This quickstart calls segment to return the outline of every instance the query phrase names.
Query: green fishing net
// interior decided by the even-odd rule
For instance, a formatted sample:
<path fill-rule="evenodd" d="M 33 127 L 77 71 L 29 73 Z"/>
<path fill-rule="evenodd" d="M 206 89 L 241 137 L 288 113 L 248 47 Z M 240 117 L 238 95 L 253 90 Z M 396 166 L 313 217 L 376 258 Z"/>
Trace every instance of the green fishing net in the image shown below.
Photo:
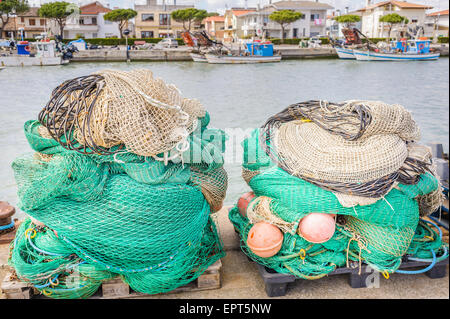
<path fill-rule="evenodd" d="M 418 183 L 409 185 L 399 184 L 382 198 L 369 205 L 354 205 L 350 207 L 344 207 L 333 193 L 288 173 L 276 165 L 266 154 L 260 145 L 260 130 L 254 130 L 249 138 L 245 139 L 242 144 L 244 149 L 243 176 L 256 196 L 248 205 L 254 207 L 261 203 L 263 198 L 269 198 L 268 215 L 258 217 L 262 220 L 277 225 L 281 217 L 284 234 L 284 240 L 280 251 L 274 257 L 262 258 L 254 254 L 246 244 L 248 233 L 253 224 L 246 216 L 241 215 L 237 206 L 229 212 L 229 218 L 240 235 L 242 250 L 253 260 L 280 273 L 288 273 L 306 279 L 314 279 L 322 277 L 339 267 L 346 266 L 350 261 L 364 262 L 380 271 L 395 272 L 400 266 L 404 254 L 420 258 L 431 259 L 433 250 L 439 258 L 443 259 L 448 245 L 442 242 L 435 230 L 419 220 L 419 206 L 416 199 L 439 189 L 439 182 L 433 174 L 427 173 L 421 175 Z M 299 220 L 312 212 L 339 215 L 334 236 L 325 243 L 315 244 L 307 241 L 297 233 Z"/>
<path fill-rule="evenodd" d="M 188 283 L 200 276 L 209 266 L 225 255 L 212 216 L 212 206 L 220 206 L 227 187 L 222 155 L 224 134 L 221 130 L 207 128 L 210 119 L 207 113 L 204 118 L 200 118 L 199 134 L 193 133 L 187 138 L 191 149 L 200 149 L 202 154 L 201 160 L 195 163 L 189 162 L 190 151 L 185 152 L 179 162 L 170 161 L 166 164 L 151 157 L 140 156 L 123 150 L 113 155 L 82 154 L 62 147 L 57 141 L 41 133 L 42 125 L 36 121 L 28 121 L 24 126 L 25 134 L 34 153 L 18 157 L 12 165 L 18 186 L 19 207 L 30 216 L 22 223 L 11 246 L 11 256 L 9 262 L 21 280 L 29 282 L 44 294 L 53 298 L 86 298 L 95 293 L 104 280 L 119 276 L 135 291 L 151 294 L 166 292 Z"/>

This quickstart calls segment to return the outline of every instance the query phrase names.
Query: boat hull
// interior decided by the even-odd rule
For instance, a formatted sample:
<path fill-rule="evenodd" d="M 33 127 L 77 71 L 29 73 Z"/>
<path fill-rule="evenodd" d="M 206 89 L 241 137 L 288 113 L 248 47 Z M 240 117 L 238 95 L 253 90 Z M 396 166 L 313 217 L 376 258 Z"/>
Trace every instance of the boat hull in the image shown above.
<path fill-rule="evenodd" d="M 336 47 L 335 49 L 338 56 L 341 59 L 355 60 L 356 58 L 354 54 L 353 53 L 353 49 L 345 48 L 340 48 Z"/>
<path fill-rule="evenodd" d="M 204 55 L 194 53 L 190 53 L 190 55 L 194 62 L 208 63 L 206 62 L 208 62 Z"/>
<path fill-rule="evenodd" d="M 271 56 L 267 57 L 261 56 L 221 56 L 206 54 L 205 56 L 208 62 L 214 64 L 237 64 L 260 63 L 266 63 L 277 62 L 281 61 L 281 56 Z"/>
<path fill-rule="evenodd" d="M 353 50 L 354 55 L 357 60 L 364 61 L 421 61 L 434 60 L 439 59 L 440 53 L 419 54 L 401 54 L 381 53 L 373 52 L 365 50 Z"/>
<path fill-rule="evenodd" d="M 50 66 L 57 65 L 66 64 L 69 62 L 66 60 L 64 60 L 60 57 L 40 57 L 18 56 L 0 56 L 0 66 Z"/>

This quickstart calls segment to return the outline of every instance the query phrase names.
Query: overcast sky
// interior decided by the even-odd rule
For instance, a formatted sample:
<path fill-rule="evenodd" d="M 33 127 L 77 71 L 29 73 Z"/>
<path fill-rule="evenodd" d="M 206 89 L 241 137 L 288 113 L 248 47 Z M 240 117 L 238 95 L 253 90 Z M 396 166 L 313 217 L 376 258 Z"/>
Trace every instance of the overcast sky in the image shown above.
<path fill-rule="evenodd" d="M 245 7 L 245 0 L 176 0 L 177 4 L 194 4 L 196 8 L 206 9 L 209 11 L 218 11 L 222 13 L 226 6 L 231 7 Z M 331 5 L 336 9 L 341 9 L 342 12 L 347 5 L 350 11 L 364 7 L 366 0 L 318 0 L 321 2 L 327 3 Z M 127 8 L 132 8 L 134 3 L 137 4 L 145 4 L 147 0 L 100 0 L 98 1 L 104 4 L 109 3 L 111 8 L 115 7 L 115 6 Z M 448 9 L 449 5 L 448 0 L 408 0 L 408 2 L 430 5 L 434 7 L 433 11 Z M 247 0 L 248 7 L 256 7 L 257 4 L 264 5 L 269 3 L 269 0 Z M 79 4 L 87 4 L 96 0 L 66 0 L 64 1 L 73 2 Z M 35 5 L 40 3 L 51 2 L 56 0 L 29 0 L 30 4 Z M 166 0 L 166 3 L 173 4 L 173 0 Z M 162 3 L 164 0 L 158 0 L 158 3 Z M 379 2 L 383 0 L 375 0 L 375 2 Z M 273 3 L 279 0 L 272 0 Z"/>

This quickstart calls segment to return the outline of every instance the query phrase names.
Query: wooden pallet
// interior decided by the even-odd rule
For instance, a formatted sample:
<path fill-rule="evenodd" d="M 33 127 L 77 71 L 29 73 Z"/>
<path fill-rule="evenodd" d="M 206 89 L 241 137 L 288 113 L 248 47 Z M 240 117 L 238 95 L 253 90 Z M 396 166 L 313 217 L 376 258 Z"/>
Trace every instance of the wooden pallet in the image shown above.
<path fill-rule="evenodd" d="M 285 274 L 279 273 L 262 265 L 257 264 L 258 269 L 262 279 L 263 279 L 267 296 L 272 297 L 286 296 L 288 285 L 295 282 L 298 284 L 305 280 L 296 277 L 290 274 Z M 360 272 L 357 262 L 352 262 L 350 267 L 341 267 L 330 273 L 326 276 L 348 274 L 349 284 L 352 288 L 367 288 L 367 280 L 373 270 L 368 271 L 368 266 L 364 263 Z M 430 279 L 436 279 L 443 278 L 446 276 L 449 260 L 447 256 L 447 259 L 437 263 L 433 268 L 425 273 Z M 425 267 L 423 263 L 405 260 L 398 269 L 421 268 Z"/>
<path fill-rule="evenodd" d="M 99 289 L 90 299 L 143 299 L 151 297 L 152 295 L 142 293 L 134 291 L 119 278 L 104 281 Z M 206 269 L 206 271 L 199 277 L 195 280 L 184 286 L 175 289 L 169 292 L 170 294 L 184 292 L 189 292 L 207 290 L 217 289 L 221 287 L 221 272 L 222 264 L 220 259 Z M 6 275 L 1 285 L 1 289 L 5 295 L 7 299 L 39 299 L 47 298 L 29 284 L 19 281 L 12 272 L 6 273 Z"/>

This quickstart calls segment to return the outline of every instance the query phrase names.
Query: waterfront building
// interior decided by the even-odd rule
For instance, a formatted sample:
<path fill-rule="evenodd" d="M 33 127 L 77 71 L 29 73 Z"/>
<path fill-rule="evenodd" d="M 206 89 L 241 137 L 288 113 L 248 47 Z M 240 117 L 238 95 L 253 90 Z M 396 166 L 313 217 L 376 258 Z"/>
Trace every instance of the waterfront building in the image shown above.
<path fill-rule="evenodd" d="M 425 23 L 426 36 L 433 37 L 433 36 L 440 37 L 449 37 L 449 9 L 445 10 L 434 12 L 427 14 L 426 18 Z"/>
<path fill-rule="evenodd" d="M 172 4 L 169 4 L 167 0 L 161 4 L 157 4 L 157 0 L 147 0 L 146 5 L 135 5 L 135 9 L 138 13 L 135 19 L 135 32 L 137 38 L 171 37 L 176 38 L 180 38 L 181 34 L 184 30 L 182 23 L 176 21 L 171 18 L 171 13 L 176 10 L 190 8 L 194 8 L 194 5 L 177 5 L 176 0 L 172 0 Z M 199 28 L 200 24 L 194 25 L 193 29 Z"/>
<path fill-rule="evenodd" d="M 302 18 L 288 25 L 285 29 L 285 34 L 284 38 L 302 38 L 323 35 L 326 33 L 326 23 L 327 11 L 334 8 L 326 3 L 322 3 L 317 0 L 315 1 L 280 1 L 268 4 L 257 10 L 245 14 L 241 16 L 243 26 L 242 27 L 244 36 L 260 36 L 263 34 L 268 38 L 282 38 L 281 25 L 269 19 L 269 15 L 275 11 L 284 10 L 291 10 L 303 13 Z"/>
<path fill-rule="evenodd" d="M 243 38 L 246 34 L 243 29 L 244 25 L 244 21 L 243 16 L 256 10 L 256 8 L 232 8 L 226 10 L 224 16 L 224 42 L 234 42 L 239 40 L 237 39 Z"/>
<path fill-rule="evenodd" d="M 370 0 L 366 0 L 366 6 L 358 11 L 362 13 L 362 31 L 368 38 L 383 38 L 388 37 L 389 29 L 388 24 L 379 21 L 380 17 L 392 13 L 396 13 L 407 18 L 409 21 L 408 27 L 413 28 L 421 26 L 424 26 L 426 18 L 426 10 L 434 8 L 432 6 L 406 2 L 407 1 L 395 1 L 393 0 L 374 3 Z M 397 25 L 393 29 L 391 35 L 394 35 L 396 31 L 406 31 L 406 26 Z"/>
<path fill-rule="evenodd" d="M 341 15 L 339 10 L 337 10 L 332 12 L 332 14 L 327 16 L 326 25 L 326 35 L 331 37 L 332 38 L 336 39 L 337 38 L 343 38 L 344 36 L 342 32 L 342 29 L 346 28 L 345 24 L 339 23 L 335 20 L 336 17 Z M 360 30 L 362 29 L 362 21 L 358 21 L 360 22 L 352 23 L 352 27 L 357 29 Z M 354 11 L 352 12 L 346 12 L 345 15 L 356 15 L 362 17 L 362 13 L 359 11 Z"/>
<path fill-rule="evenodd" d="M 206 32 L 217 40 L 223 41 L 224 38 L 225 20 L 224 16 L 211 16 L 206 18 L 205 18 L 202 23 L 204 25 L 205 29 Z"/>
<path fill-rule="evenodd" d="M 104 15 L 112 10 L 109 8 L 104 6 L 98 1 L 81 6 L 79 14 L 75 14 L 68 17 L 64 31 L 64 38 L 69 39 L 77 38 L 81 37 L 86 39 L 93 38 L 105 38 L 120 37 L 118 23 L 104 20 Z M 52 29 L 54 34 L 59 34 L 59 26 L 52 22 Z"/>
<path fill-rule="evenodd" d="M 31 7 L 28 11 L 17 16 L 11 17 L 9 21 L 3 29 L 3 33 L 0 38 L 20 37 L 21 33 L 21 30 L 23 30 L 23 38 L 34 38 L 50 31 L 49 28 L 49 20 L 45 18 L 40 17 L 38 13 L 39 7 Z"/>

